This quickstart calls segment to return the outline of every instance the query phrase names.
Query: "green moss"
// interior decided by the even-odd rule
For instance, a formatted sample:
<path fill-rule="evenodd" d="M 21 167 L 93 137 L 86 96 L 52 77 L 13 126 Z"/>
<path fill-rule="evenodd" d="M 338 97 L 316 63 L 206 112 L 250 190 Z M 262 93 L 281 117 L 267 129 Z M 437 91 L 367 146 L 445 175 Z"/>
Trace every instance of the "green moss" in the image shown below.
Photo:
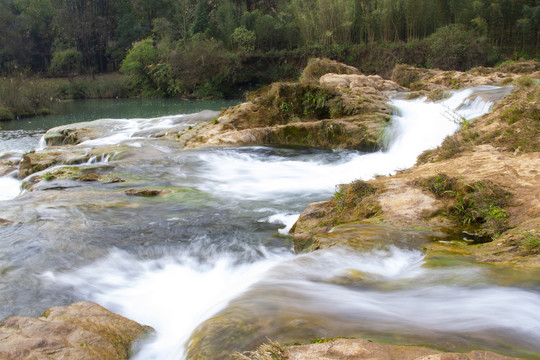
<path fill-rule="evenodd" d="M 48 309 L 39 316 L 43 318 L 48 318 L 51 312 L 51 309 Z"/>

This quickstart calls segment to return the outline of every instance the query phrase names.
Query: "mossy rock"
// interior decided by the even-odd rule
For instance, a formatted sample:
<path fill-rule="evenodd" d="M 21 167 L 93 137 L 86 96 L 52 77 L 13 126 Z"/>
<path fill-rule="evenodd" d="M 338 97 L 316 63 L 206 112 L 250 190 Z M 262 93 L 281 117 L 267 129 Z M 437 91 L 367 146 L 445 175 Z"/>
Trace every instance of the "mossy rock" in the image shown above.
<path fill-rule="evenodd" d="M 493 181 L 489 180 L 469 182 L 459 178 L 449 176 L 444 173 L 440 173 L 434 176 L 418 180 L 416 184 L 426 190 L 431 192 L 439 199 L 446 201 L 447 204 L 442 215 L 447 217 L 456 223 L 456 227 L 460 227 L 469 232 L 477 235 L 491 237 L 496 236 L 509 228 L 508 221 L 508 212 L 504 209 L 509 203 L 511 194 Z"/>
<path fill-rule="evenodd" d="M 317 58 L 313 58 L 315 59 L 310 59 L 307 65 L 304 69 L 300 78 L 300 82 L 318 82 L 320 77 L 324 75 L 329 73 L 340 74 L 360 74 L 360 72 L 357 68 L 350 66 L 325 58 L 321 59 Z"/>
<path fill-rule="evenodd" d="M 497 70 L 508 73 L 525 74 L 530 74 L 537 71 L 540 71 L 540 62 L 532 60 L 530 61 L 508 61 L 504 62 L 496 68 Z"/>

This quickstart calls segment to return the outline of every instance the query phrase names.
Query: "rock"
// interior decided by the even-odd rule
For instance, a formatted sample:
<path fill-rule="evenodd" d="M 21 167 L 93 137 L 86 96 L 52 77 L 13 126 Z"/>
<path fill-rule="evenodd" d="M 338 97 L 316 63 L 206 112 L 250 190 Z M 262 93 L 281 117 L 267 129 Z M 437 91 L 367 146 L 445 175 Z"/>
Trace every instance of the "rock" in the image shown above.
<path fill-rule="evenodd" d="M 396 65 L 392 73 L 391 80 L 404 87 L 409 88 L 414 91 L 422 90 L 431 91 L 441 89 L 452 89 L 484 85 L 495 85 L 508 84 L 518 79 L 525 73 L 532 74 L 533 79 L 539 77 L 540 62 L 534 61 L 522 62 L 504 64 L 497 68 L 486 68 L 484 67 L 474 68 L 467 72 L 453 71 L 445 71 L 433 69 L 429 69 L 417 68 L 409 65 L 403 64 Z"/>
<path fill-rule="evenodd" d="M 357 68 L 340 63 L 329 59 L 324 58 L 322 59 L 316 58 L 310 60 L 308 64 L 304 69 L 301 76 L 301 82 L 317 82 L 323 75 L 331 73 L 336 74 L 360 74 L 360 72 Z"/>
<path fill-rule="evenodd" d="M 191 128 L 178 138 L 184 140 L 187 133 L 191 137 L 186 142 L 186 148 L 196 148 L 212 146 L 234 146 L 267 144 L 278 145 L 312 146 L 326 148 L 344 148 L 365 151 L 374 151 L 384 147 L 384 140 L 381 135 L 391 119 L 391 109 L 387 104 L 388 98 L 376 88 L 367 86 L 368 83 L 382 85 L 384 81 L 370 80 L 366 77 L 367 85 L 361 88 L 345 89 L 335 84 L 329 86 L 312 83 L 275 83 L 249 95 L 250 101 L 228 109 L 221 114 L 215 121 L 195 130 Z M 358 83 L 358 78 L 348 81 L 352 84 Z"/>
<path fill-rule="evenodd" d="M 24 155 L 19 165 L 19 178 L 23 179 L 30 175 L 56 165 L 67 165 L 78 164 L 86 162 L 90 159 L 91 156 L 86 149 L 73 147 L 69 149 L 49 149 L 46 151 L 41 151 L 31 152 Z"/>
<path fill-rule="evenodd" d="M 0 219 L 0 226 L 8 226 L 13 225 L 13 222 L 9 220 L 1 218 Z"/>
<path fill-rule="evenodd" d="M 85 302 L 79 302 L 66 307 L 54 307 L 49 309 L 40 318 L 33 318 L 16 316 L 7 318 L 0 326 L 0 358 L 7 359 L 70 359 L 88 360 L 92 359 L 128 359 L 132 353 L 132 347 L 135 341 L 139 340 L 148 335 L 152 329 L 113 313 L 96 304 Z"/>
<path fill-rule="evenodd" d="M 533 268 L 540 268 L 540 140 L 538 124 L 540 84 L 525 81 L 523 85 L 518 84 L 512 94 L 497 104 L 493 112 L 473 122 L 445 140 L 442 146 L 421 155 L 416 166 L 389 177 L 381 177 L 365 182 L 352 183 L 339 188 L 341 196 L 336 196 L 327 202 L 310 205 L 300 217 L 291 230 L 296 250 L 313 249 L 333 245 L 338 241 L 328 230 L 337 224 L 382 222 L 404 228 L 423 228 L 438 232 L 456 233 L 467 228 L 473 229 L 473 233 L 489 236 L 497 241 L 467 247 L 468 256 L 480 262 L 487 262 L 502 266 L 511 264 Z M 472 199 L 475 207 L 468 210 L 473 218 L 463 219 L 456 209 L 457 195 L 462 190 L 462 200 Z M 437 181 L 438 177 L 455 183 L 447 192 L 437 195 L 428 182 Z M 351 241 L 345 235 L 344 242 Z M 479 208 L 484 202 L 486 209 Z"/>
<path fill-rule="evenodd" d="M 9 174 L 17 171 L 17 167 L 21 159 L 21 154 L 16 152 L 7 152 L 0 154 L 0 177 L 5 176 Z"/>
<path fill-rule="evenodd" d="M 77 146 L 50 147 L 40 151 L 25 153 L 19 165 L 19 178 L 23 179 L 30 175 L 58 165 L 72 165 L 81 164 L 97 160 L 105 161 L 122 158 L 130 154 L 135 149 L 122 145 L 113 145 L 109 146 L 101 146 L 93 148 L 88 148 Z"/>
<path fill-rule="evenodd" d="M 106 132 L 105 126 L 100 123 L 104 121 L 98 121 L 94 122 L 83 122 L 71 124 L 53 128 L 47 131 L 44 137 L 45 142 L 47 146 L 75 145 L 87 140 L 95 139 L 105 134 Z"/>
<path fill-rule="evenodd" d="M 255 351 L 235 355 L 235 359 L 244 360 L 275 359 L 282 360 L 340 360 L 344 359 L 357 360 L 392 360 L 396 359 L 403 360 L 507 360 L 518 359 L 500 355 L 492 352 L 484 351 L 474 351 L 465 354 L 459 353 L 444 353 L 436 350 L 418 346 L 402 346 L 381 344 L 373 342 L 369 340 L 349 339 L 338 339 L 340 340 L 327 341 L 305 345 L 299 345 L 287 347 L 283 347 L 278 343 L 270 341 L 270 344 L 263 344 Z"/>
<path fill-rule="evenodd" d="M 319 81 L 321 85 L 343 88 L 347 88 L 358 92 L 364 89 L 374 89 L 378 91 L 404 91 L 405 89 L 397 83 L 393 81 L 383 79 L 383 78 L 377 75 L 370 75 L 368 76 L 359 74 L 357 75 L 341 75 L 330 73 L 321 77 Z"/>
<path fill-rule="evenodd" d="M 315 359 L 326 360 L 337 359 L 363 360 L 367 359 L 374 360 L 390 360 L 394 359 L 407 360 L 510 360 L 515 358 L 506 357 L 487 351 L 474 351 L 467 354 L 453 353 L 442 353 L 436 350 L 423 347 L 413 346 L 401 346 L 380 344 L 367 340 L 342 339 L 321 343 L 288 347 L 284 359 L 293 360 L 308 360 Z"/>

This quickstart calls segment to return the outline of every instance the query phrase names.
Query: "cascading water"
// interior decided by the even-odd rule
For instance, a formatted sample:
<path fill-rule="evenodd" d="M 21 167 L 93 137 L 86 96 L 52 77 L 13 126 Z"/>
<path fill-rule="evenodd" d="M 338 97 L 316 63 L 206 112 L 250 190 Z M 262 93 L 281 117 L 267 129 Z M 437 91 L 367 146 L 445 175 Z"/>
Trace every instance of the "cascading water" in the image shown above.
<path fill-rule="evenodd" d="M 389 242 L 364 253 L 335 249 L 294 256 L 285 234 L 308 203 L 328 199 L 337 184 L 388 174 L 412 166 L 422 150 L 436 146 L 459 127 L 462 117 L 469 120 L 489 110 L 489 96 L 501 89 L 487 87 L 460 91 L 442 103 L 392 100 L 396 113 L 389 131 L 388 149 L 370 154 L 347 151 L 258 147 L 214 149 L 178 152 L 166 141 L 148 138 L 145 133 L 180 124 L 181 118 L 122 123 L 118 134 L 109 132 L 80 146 L 110 145 L 122 141 L 134 151 L 121 159 L 80 166 L 103 166 L 102 171 L 122 175 L 134 184 L 172 189 L 171 193 L 158 200 L 121 197 L 125 185 L 87 185 L 58 192 L 37 191 L 0 204 L 0 217 L 9 211 L 25 214 L 17 230 L 0 228 L 6 243 L 0 245 L 0 252 L 5 254 L 0 263 L 6 274 L 0 290 L 7 295 L 7 315 L 26 311 L 34 315 L 49 306 L 87 299 L 156 329 L 155 337 L 140 346 L 136 359 L 184 359 L 193 332 L 210 318 L 224 310 L 239 309 L 253 315 L 252 324 L 266 323 L 265 329 L 246 336 L 303 341 L 322 336 L 354 336 L 404 342 L 431 344 L 445 349 L 482 347 L 505 351 L 540 352 L 536 339 L 540 337 L 539 292 L 527 285 L 498 283 L 489 270 L 465 264 L 442 269 L 429 267 L 417 246 L 422 241 L 402 234 L 389 236 Z M 25 240 L 38 231 L 40 235 L 34 242 Z M 17 278 L 20 286 L 10 284 Z"/>

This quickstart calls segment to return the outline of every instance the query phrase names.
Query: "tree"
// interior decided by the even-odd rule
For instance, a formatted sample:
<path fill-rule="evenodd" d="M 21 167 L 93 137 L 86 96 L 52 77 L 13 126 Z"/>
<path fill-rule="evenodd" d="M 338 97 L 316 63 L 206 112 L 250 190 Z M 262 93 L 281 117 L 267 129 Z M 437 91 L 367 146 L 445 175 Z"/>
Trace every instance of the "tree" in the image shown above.
<path fill-rule="evenodd" d="M 82 54 L 74 48 L 70 48 L 72 49 L 68 49 L 54 53 L 49 70 L 52 75 L 59 76 L 67 76 L 71 77 L 80 73 L 82 62 Z"/>
<path fill-rule="evenodd" d="M 255 47 L 255 43 L 256 37 L 255 32 L 248 30 L 243 26 L 239 26 L 241 27 L 236 28 L 231 37 L 236 50 L 240 53 L 245 55 L 254 51 Z"/>
<path fill-rule="evenodd" d="M 135 89 L 139 89 L 152 88 L 152 78 L 149 71 L 149 66 L 157 63 L 160 59 L 160 55 L 151 38 L 147 38 L 134 44 L 132 49 L 127 53 L 126 57 L 121 64 L 120 71 L 125 74 L 128 75 L 130 86 Z"/>
<path fill-rule="evenodd" d="M 428 64 L 432 67 L 439 68 L 445 70 L 459 70 L 464 71 L 474 66 L 484 65 L 486 61 L 485 53 L 477 40 L 478 38 L 475 33 L 466 29 L 463 25 L 453 24 L 440 28 L 428 38 Z"/>

